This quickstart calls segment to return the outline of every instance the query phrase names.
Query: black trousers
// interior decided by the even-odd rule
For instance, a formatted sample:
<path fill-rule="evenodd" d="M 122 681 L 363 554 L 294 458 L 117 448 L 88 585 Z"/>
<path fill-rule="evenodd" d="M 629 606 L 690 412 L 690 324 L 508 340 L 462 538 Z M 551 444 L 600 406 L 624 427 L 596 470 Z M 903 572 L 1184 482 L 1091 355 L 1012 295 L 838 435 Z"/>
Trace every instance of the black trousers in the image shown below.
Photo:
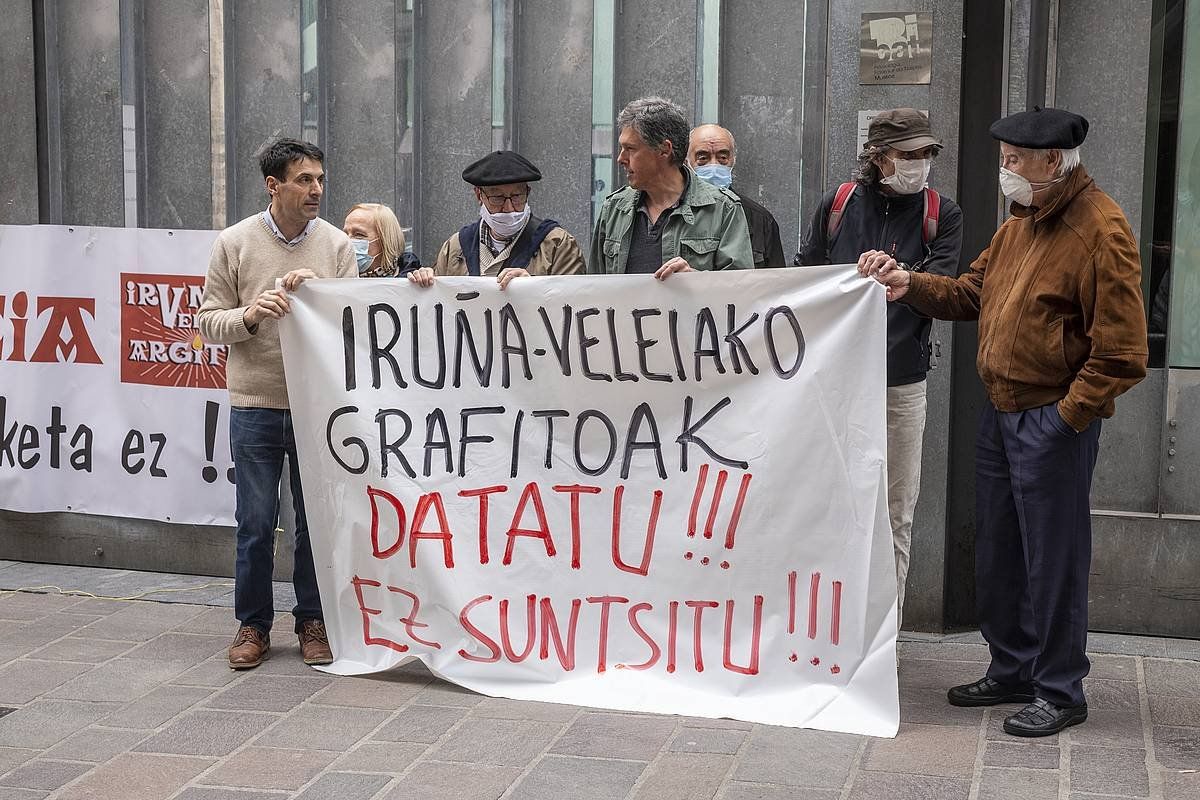
<path fill-rule="evenodd" d="M 1085 703 L 1082 680 L 1091 667 L 1086 656 L 1088 579 L 1091 555 L 1091 534 L 1089 496 L 1101 425 L 1098 419 L 1080 434 L 1063 421 L 1054 404 L 1018 412 L 999 412 L 989 404 L 982 414 L 976 444 L 976 579 L 978 612 L 983 635 L 989 644 L 992 658 L 987 676 L 1005 683 L 1032 680 L 1037 696 L 1059 705 L 1071 706 Z"/>

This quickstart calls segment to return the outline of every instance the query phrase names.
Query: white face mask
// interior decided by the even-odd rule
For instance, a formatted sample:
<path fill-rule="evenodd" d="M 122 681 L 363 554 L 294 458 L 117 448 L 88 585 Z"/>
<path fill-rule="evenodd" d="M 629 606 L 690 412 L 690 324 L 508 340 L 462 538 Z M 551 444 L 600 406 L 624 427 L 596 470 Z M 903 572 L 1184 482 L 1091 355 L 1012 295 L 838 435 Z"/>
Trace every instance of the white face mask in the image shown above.
<path fill-rule="evenodd" d="M 530 216 L 530 206 L 527 202 L 524 208 L 521 212 L 505 212 L 493 213 L 488 210 L 485 205 L 480 205 L 480 217 L 497 237 L 508 239 L 517 234 L 523 227 Z"/>
<path fill-rule="evenodd" d="M 880 178 L 880 183 L 889 186 L 898 193 L 907 195 L 916 193 L 922 190 L 926 185 L 931 166 L 931 159 L 914 159 L 910 160 L 898 159 L 887 158 L 892 162 L 895 171 L 891 176 Z"/>
<path fill-rule="evenodd" d="M 1035 187 L 1039 189 L 1055 184 L 1062 180 L 1064 175 L 1047 182 L 1033 183 L 1024 177 L 1002 166 L 999 172 L 999 182 L 1001 190 L 1008 199 L 1022 206 L 1028 206 L 1032 204 Z"/>

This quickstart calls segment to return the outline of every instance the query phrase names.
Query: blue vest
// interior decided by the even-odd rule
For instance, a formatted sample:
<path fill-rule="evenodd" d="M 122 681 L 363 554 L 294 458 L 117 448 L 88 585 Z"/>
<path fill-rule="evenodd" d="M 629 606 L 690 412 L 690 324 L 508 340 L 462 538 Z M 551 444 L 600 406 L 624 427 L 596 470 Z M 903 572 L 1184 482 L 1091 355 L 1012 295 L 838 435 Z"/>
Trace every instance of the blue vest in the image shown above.
<path fill-rule="evenodd" d="M 526 269 L 543 241 L 550 231 L 559 226 L 558 222 L 551 219 L 541 220 L 531 216 L 522 232 L 513 245 L 507 263 L 510 267 Z M 480 276 L 479 240 L 481 220 L 463 227 L 459 232 L 459 243 L 467 264 L 468 276 Z"/>

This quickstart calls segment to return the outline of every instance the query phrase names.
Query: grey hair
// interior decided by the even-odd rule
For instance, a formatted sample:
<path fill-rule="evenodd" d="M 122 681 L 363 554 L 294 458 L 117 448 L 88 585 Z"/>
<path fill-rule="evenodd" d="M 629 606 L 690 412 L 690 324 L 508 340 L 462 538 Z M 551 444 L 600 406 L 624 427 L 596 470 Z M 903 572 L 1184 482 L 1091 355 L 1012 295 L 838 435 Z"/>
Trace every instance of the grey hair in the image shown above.
<path fill-rule="evenodd" d="M 682 108 L 669 100 L 659 97 L 645 97 L 631 102 L 624 107 L 617 117 L 617 126 L 620 131 L 631 127 L 648 146 L 657 149 L 666 141 L 670 141 L 672 146 L 671 162 L 678 167 L 686 161 L 690 130 L 689 124 Z"/>
<path fill-rule="evenodd" d="M 1056 150 L 1060 155 L 1060 162 L 1056 169 L 1056 176 L 1060 177 L 1068 175 L 1076 168 L 1081 165 L 1081 152 L 1080 147 L 1070 148 L 1029 148 L 1017 146 L 1012 146 L 1017 150 L 1030 156 L 1035 154 L 1047 160 Z"/>
<path fill-rule="evenodd" d="M 875 162 L 875 158 L 886 151 L 886 146 L 868 145 L 859 154 L 856 166 L 850 177 L 853 181 L 864 186 L 870 186 L 878 182 L 881 176 L 879 168 Z"/>
<path fill-rule="evenodd" d="M 1081 164 L 1081 156 L 1080 149 L 1078 146 L 1070 149 L 1060 149 L 1060 162 L 1057 171 L 1057 175 L 1064 176 L 1068 174 Z"/>

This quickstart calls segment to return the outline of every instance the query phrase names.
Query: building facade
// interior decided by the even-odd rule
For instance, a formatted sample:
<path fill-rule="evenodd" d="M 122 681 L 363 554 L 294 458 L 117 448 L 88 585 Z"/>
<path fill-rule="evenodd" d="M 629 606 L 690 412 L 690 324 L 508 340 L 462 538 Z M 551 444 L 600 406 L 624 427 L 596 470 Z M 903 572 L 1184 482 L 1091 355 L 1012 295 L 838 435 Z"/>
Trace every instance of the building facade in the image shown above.
<path fill-rule="evenodd" d="M 1090 173 L 1123 207 L 1141 243 L 1152 355 L 1150 377 L 1119 402 L 1118 415 L 1104 427 L 1093 498 L 1094 544 L 1091 621 L 1094 629 L 1200 637 L 1200 3 L 1196 0 L 903 0 L 883 10 L 932 13 L 932 74 L 927 85 L 860 85 L 859 58 L 863 14 L 881 9 L 865 0 L 131 0 L 0 0 L 0 122 L 10 175 L 0 199 L 0 223 L 218 229 L 265 207 L 266 199 L 254 154 L 276 135 L 303 136 L 325 149 L 329 179 L 323 215 L 337 224 L 356 201 L 378 201 L 395 207 L 415 252 L 428 264 L 442 241 L 477 212 L 459 173 L 465 164 L 493 148 L 518 148 L 544 172 L 534 205 L 585 241 L 602 197 L 621 186 L 612 120 L 627 100 L 654 93 L 691 110 L 696 122 L 721 122 L 738 138 L 737 186 L 774 211 L 789 252 L 823 190 L 848 178 L 855 160 L 860 112 L 905 105 L 927 110 L 946 147 L 934 165 L 930 185 L 959 200 L 965 211 L 964 269 L 987 242 L 1004 212 L 996 180 L 997 149 L 986 128 L 996 118 L 1040 103 L 1068 108 L 1089 117 L 1093 128 L 1082 153 Z M 974 370 L 975 326 L 935 325 L 936 368 L 930 376 L 923 487 L 917 514 L 905 620 L 911 628 L 936 631 L 971 625 L 973 617 L 973 435 L 983 394 Z M 77 515 L 0 513 L 0 557 L 221 574 L 232 567 L 231 531 Z"/>

